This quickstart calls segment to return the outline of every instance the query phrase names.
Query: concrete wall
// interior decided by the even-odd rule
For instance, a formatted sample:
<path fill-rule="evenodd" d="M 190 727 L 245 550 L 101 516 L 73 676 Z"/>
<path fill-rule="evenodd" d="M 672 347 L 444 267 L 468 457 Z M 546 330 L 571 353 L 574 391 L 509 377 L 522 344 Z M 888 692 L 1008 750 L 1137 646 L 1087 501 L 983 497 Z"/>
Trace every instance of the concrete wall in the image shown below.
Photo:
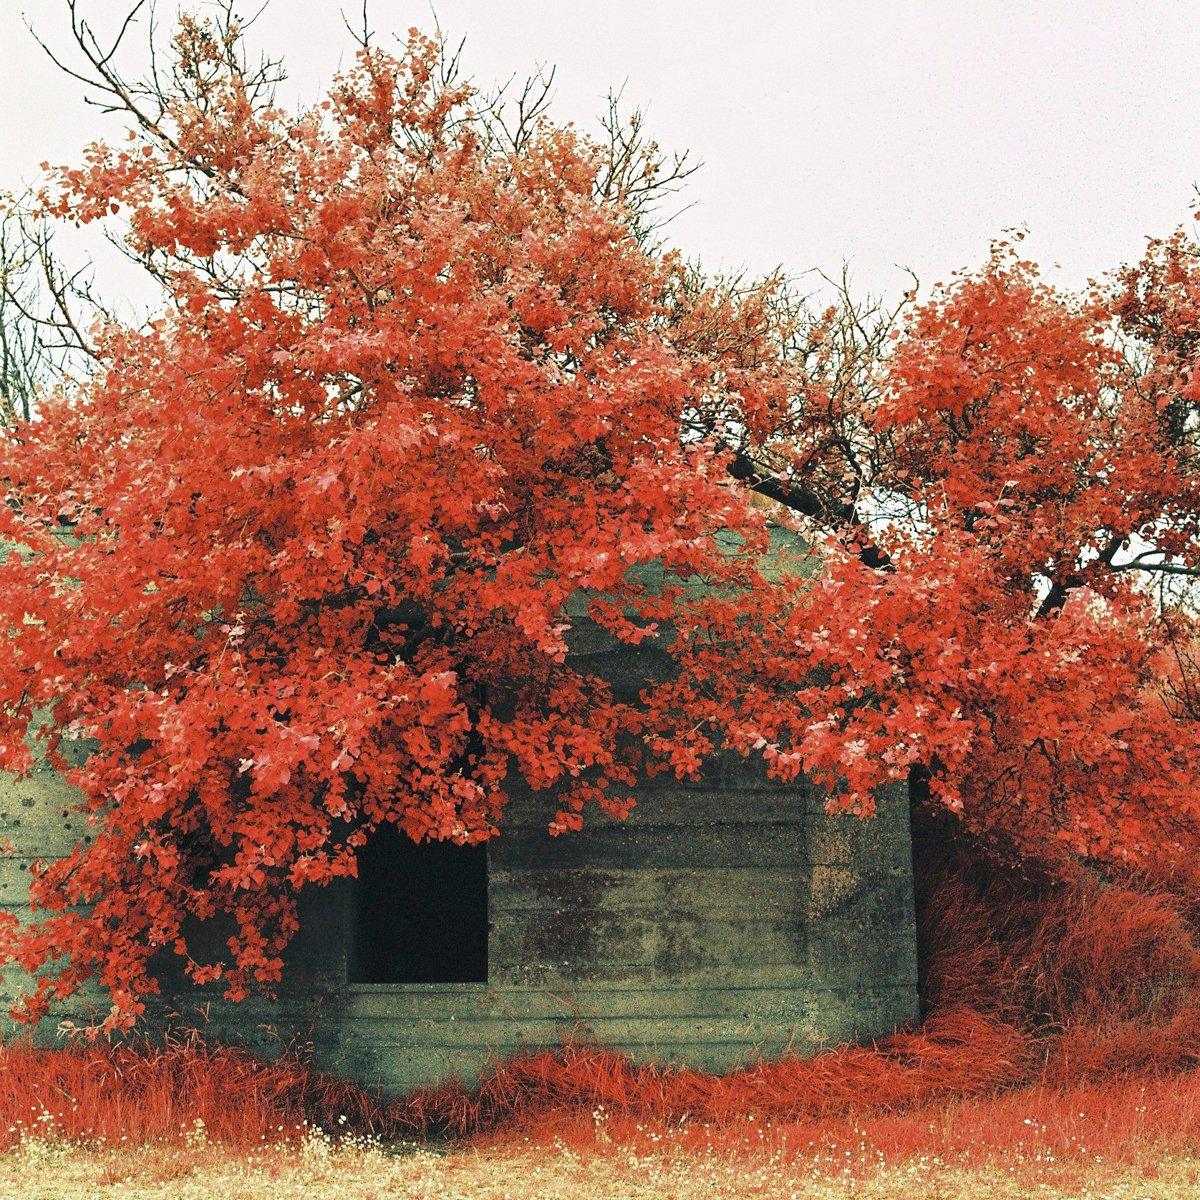
<path fill-rule="evenodd" d="M 183 990 L 172 998 L 180 1025 L 207 1023 L 210 1036 L 237 1037 L 270 1052 L 292 1035 L 312 1035 L 319 1062 L 333 1070 L 396 1090 L 452 1073 L 470 1075 L 494 1055 L 583 1035 L 632 1053 L 723 1069 L 754 1056 L 877 1034 L 915 1017 L 917 996 L 908 807 L 902 791 L 883 796 L 875 822 L 824 814 L 822 793 L 803 783 L 783 789 L 741 761 L 716 762 L 702 784 L 645 787 L 627 823 L 595 817 L 581 833 L 552 838 L 544 830 L 553 805 L 544 797 L 516 794 L 503 835 L 489 846 L 489 975 L 487 984 L 347 984 L 350 883 L 310 895 L 285 987 L 276 1003 L 225 1004 L 211 994 Z M 61 855 L 87 828 L 71 810 L 72 794 L 54 774 L 42 773 L 23 783 L 0 782 L 0 825 L 16 852 L 0 861 L 0 904 L 22 908 L 31 857 Z M 94 992 L 61 1013 L 80 1019 L 103 998 Z M 6 977 L 4 992 L 11 993 L 17 977 Z"/>
<path fill-rule="evenodd" d="M 554 800 L 516 788 L 501 837 L 489 845 L 489 980 L 465 984 L 351 984 L 347 977 L 352 882 L 348 881 L 306 897 L 304 927 L 292 949 L 286 983 L 277 1001 L 231 1005 L 190 988 L 170 998 L 180 1025 L 206 1024 L 209 1036 L 238 1038 L 269 1052 L 294 1035 L 310 1036 L 321 1066 L 394 1091 L 454 1074 L 470 1077 L 492 1058 L 573 1036 L 593 1038 L 642 1058 L 659 1057 L 721 1071 L 753 1057 L 879 1034 L 917 1016 L 917 990 L 909 817 L 903 788 L 883 795 L 874 822 L 824 813 L 824 795 L 806 782 L 783 786 L 768 780 L 759 766 L 734 758 L 717 758 L 699 784 L 651 781 L 640 789 L 638 805 L 624 824 L 592 813 L 583 832 L 551 838 L 546 831 Z M 43 771 L 24 783 L 0 779 L 0 829 L 16 853 L 0 861 L 0 904 L 22 907 L 31 857 L 62 855 L 86 830 L 61 779 Z M 572 651 L 624 690 L 667 667 L 653 647 L 631 652 L 579 620 Z M 101 999 L 93 994 L 71 1007 L 74 1015 Z"/>

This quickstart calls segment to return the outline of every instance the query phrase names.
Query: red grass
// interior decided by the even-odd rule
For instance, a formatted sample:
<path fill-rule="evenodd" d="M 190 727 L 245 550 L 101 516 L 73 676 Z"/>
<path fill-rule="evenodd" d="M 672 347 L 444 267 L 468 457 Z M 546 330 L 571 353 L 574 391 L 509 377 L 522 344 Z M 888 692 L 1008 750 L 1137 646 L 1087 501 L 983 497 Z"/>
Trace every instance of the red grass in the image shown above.
<path fill-rule="evenodd" d="M 306 1120 L 337 1129 L 339 1116 L 358 1129 L 380 1124 L 378 1105 L 370 1096 L 351 1085 L 310 1071 L 292 1057 L 266 1063 L 235 1047 L 206 1047 L 196 1035 L 162 1044 L 75 1043 L 61 1048 L 42 1048 L 20 1043 L 0 1046 L 0 1147 L 8 1148 L 25 1136 L 54 1137 L 76 1142 L 181 1143 L 203 1131 L 203 1137 L 239 1148 L 293 1139 Z"/>
<path fill-rule="evenodd" d="M 933 1017 L 919 1031 L 900 1033 L 869 1047 L 847 1046 L 809 1058 L 793 1056 L 720 1075 L 654 1064 L 640 1065 L 596 1046 L 576 1044 L 503 1063 L 470 1091 L 454 1083 L 416 1093 L 392 1106 L 389 1115 L 398 1126 L 418 1133 L 439 1132 L 459 1135 L 533 1121 L 556 1109 L 591 1113 L 594 1109 L 656 1121 L 677 1121 L 682 1118 L 721 1123 L 743 1118 L 748 1111 L 763 1119 L 789 1120 L 823 1116 L 865 1106 L 899 1107 L 940 1096 L 968 1093 L 1012 1083 L 1024 1076 L 1027 1049 L 1024 1037 L 1012 1027 L 970 1009 L 950 1009 Z"/>
<path fill-rule="evenodd" d="M 1009 1167 L 1036 1167 L 1039 1182 L 1046 1182 L 1046 1164 L 1083 1164 L 1082 1182 L 1095 1176 L 1098 1162 L 1152 1164 L 1170 1155 L 1195 1155 L 1200 1149 L 1200 1074 L 1188 1074 L 1157 1084 L 1138 1081 L 1063 1089 L 1031 1085 L 991 1095 L 929 1102 L 899 1110 L 844 1114 L 776 1122 L 756 1114 L 736 1122 L 716 1124 L 692 1121 L 670 1125 L 625 1115 L 560 1109 L 526 1125 L 522 1138 L 534 1148 L 563 1145 L 588 1154 L 718 1153 L 724 1156 L 768 1154 L 786 1162 L 800 1160 L 856 1174 L 917 1158 L 965 1167 L 996 1163 Z M 504 1145 L 511 1136 L 503 1129 L 490 1137 L 476 1139 L 476 1146 Z"/>
<path fill-rule="evenodd" d="M 472 1089 L 451 1083 L 386 1104 L 357 1088 L 315 1073 L 291 1056 L 267 1064 L 238 1049 L 207 1047 L 195 1037 L 160 1045 L 73 1044 L 55 1051 L 14 1044 L 0 1049 L 0 1140 L 42 1129 L 76 1141 L 180 1142 L 199 1120 L 209 1138 L 237 1147 L 284 1140 L 311 1123 L 391 1135 L 476 1135 L 510 1130 L 594 1132 L 593 1112 L 627 1132 L 696 1126 L 736 1141 L 752 1113 L 759 1132 L 770 1122 L 796 1146 L 840 1143 L 866 1121 L 879 1153 L 908 1153 L 932 1137 L 950 1147 L 1002 1145 L 1035 1129 L 1055 1145 L 1111 1144 L 1134 1131 L 1149 1104 L 1170 1107 L 1159 1118 L 1175 1137 L 1200 1139 L 1200 1025 L 1200 889 L 1179 878 L 1039 889 L 966 870 L 944 870 L 921 901 L 926 1017 L 924 1024 L 867 1046 L 846 1046 L 811 1057 L 757 1063 L 722 1076 L 653 1064 L 640 1065 L 597 1046 L 577 1043 L 500 1064 Z M 1146 1083 L 1171 1076 L 1170 1087 L 1145 1091 Z"/>

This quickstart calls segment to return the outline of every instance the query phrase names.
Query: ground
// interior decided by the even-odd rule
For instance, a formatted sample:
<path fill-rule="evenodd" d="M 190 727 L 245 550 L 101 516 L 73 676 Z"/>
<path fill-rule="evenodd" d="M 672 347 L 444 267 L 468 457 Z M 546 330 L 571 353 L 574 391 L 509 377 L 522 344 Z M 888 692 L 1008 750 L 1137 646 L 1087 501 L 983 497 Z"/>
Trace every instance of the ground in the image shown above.
<path fill-rule="evenodd" d="M 85 1149 L 52 1142 L 24 1141 L 19 1149 L 0 1156 L 0 1196 L 33 1200 L 108 1200 L 260 1200 L 302 1197 L 306 1200 L 410 1200 L 715 1200 L 748 1197 L 879 1200 L 1017 1200 L 1027 1197 L 1061 1200 L 1171 1200 L 1200 1195 L 1200 1158 L 1171 1157 L 1163 1161 L 1112 1162 L 998 1160 L 983 1166 L 963 1167 L 921 1157 L 883 1168 L 861 1159 L 842 1164 L 830 1158 L 788 1162 L 778 1155 L 577 1153 L 567 1149 L 510 1145 L 442 1152 L 412 1147 L 383 1151 L 366 1143 L 339 1148 L 318 1135 L 293 1148 L 231 1153 L 203 1144 L 171 1148 Z"/>
<path fill-rule="evenodd" d="M 601 1100 L 596 1086 L 555 1107 L 509 1072 L 509 1108 L 488 1107 L 466 1141 L 413 1140 L 413 1106 L 362 1105 L 363 1094 L 308 1074 L 297 1063 L 265 1063 L 235 1052 L 186 1041 L 159 1051 L 96 1047 L 87 1052 L 8 1047 L 0 1068 L 0 1200 L 334 1200 L 788 1200 L 1106 1200 L 1200 1200 L 1200 1069 L 1061 1087 L 1042 1082 L 967 1096 L 935 1096 L 918 1103 L 846 1107 L 839 1094 L 835 1112 L 786 1113 L 781 1092 L 754 1092 L 723 1119 L 702 1119 L 677 1107 L 654 1114 L 654 1089 L 630 1090 L 620 1073 L 602 1079 L 613 1099 Z"/>

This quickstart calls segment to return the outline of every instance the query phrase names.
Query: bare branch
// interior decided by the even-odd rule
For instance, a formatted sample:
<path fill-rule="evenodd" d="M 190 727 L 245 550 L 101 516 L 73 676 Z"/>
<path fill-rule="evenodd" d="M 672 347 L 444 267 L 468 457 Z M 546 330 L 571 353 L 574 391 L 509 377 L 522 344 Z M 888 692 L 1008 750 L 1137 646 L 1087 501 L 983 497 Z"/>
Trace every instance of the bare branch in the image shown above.
<path fill-rule="evenodd" d="M 349 19 L 344 9 L 341 14 L 342 22 L 353 40 L 363 50 L 370 49 L 373 37 L 373 31 L 369 22 L 368 13 L 368 0 L 363 0 L 361 8 L 360 25 L 357 29 L 351 26 Z"/>
<path fill-rule="evenodd" d="M 1151 558 L 1157 558 L 1164 552 L 1151 550 L 1142 553 L 1127 562 L 1110 564 L 1113 571 L 1135 570 L 1170 575 L 1176 575 L 1200 578 L 1200 566 L 1195 566 L 1158 560 L 1150 562 Z"/>
<path fill-rule="evenodd" d="M 10 211 L 0 216 L 0 427 L 30 420 L 34 412 L 37 394 L 58 363 L 48 325 L 38 316 L 43 297 L 38 275 L 39 261 L 16 214 Z"/>
<path fill-rule="evenodd" d="M 104 66 L 108 64 L 119 48 L 131 24 L 136 18 L 138 14 L 147 4 L 149 0 L 138 0 L 125 18 L 109 51 L 100 60 L 99 66 Z"/>
<path fill-rule="evenodd" d="M 606 114 L 601 118 L 606 153 L 605 162 L 596 184 L 596 194 L 599 199 L 625 206 L 634 214 L 638 239 L 645 239 L 677 217 L 682 209 L 663 217 L 660 210 L 667 198 L 676 194 L 702 164 L 692 161 L 688 151 L 667 155 L 645 131 L 646 110 L 634 109 L 624 116 L 621 108 L 623 93 L 621 89 L 608 93 Z"/>

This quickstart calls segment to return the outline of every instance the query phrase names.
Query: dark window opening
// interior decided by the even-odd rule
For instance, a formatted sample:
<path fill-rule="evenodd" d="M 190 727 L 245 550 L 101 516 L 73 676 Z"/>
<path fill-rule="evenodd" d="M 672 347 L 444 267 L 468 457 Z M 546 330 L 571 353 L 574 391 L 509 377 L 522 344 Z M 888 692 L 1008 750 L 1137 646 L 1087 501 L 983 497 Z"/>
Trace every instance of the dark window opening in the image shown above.
<path fill-rule="evenodd" d="M 414 842 L 396 826 L 388 825 L 376 831 L 358 854 L 358 878 L 353 889 L 352 920 L 348 977 L 351 983 L 436 983 L 487 982 L 488 933 L 487 845 L 460 846 L 449 842 Z"/>

